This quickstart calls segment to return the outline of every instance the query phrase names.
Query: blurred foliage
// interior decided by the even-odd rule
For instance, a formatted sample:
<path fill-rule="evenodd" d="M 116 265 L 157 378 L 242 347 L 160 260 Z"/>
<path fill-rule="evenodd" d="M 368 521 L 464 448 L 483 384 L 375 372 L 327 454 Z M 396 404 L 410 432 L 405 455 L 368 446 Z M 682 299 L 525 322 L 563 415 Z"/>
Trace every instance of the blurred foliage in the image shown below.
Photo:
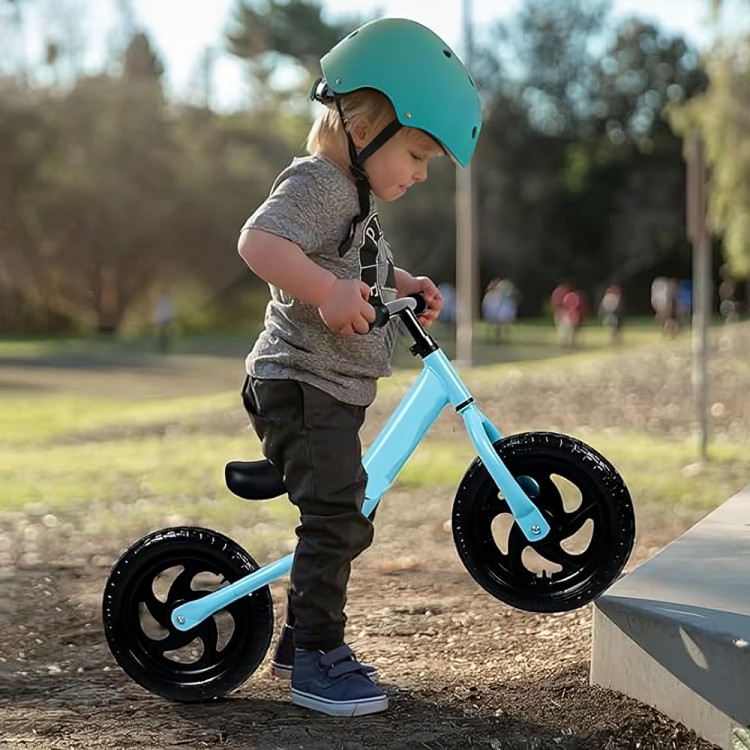
<path fill-rule="evenodd" d="M 118 333 L 134 309 L 154 299 L 157 290 L 177 279 L 194 279 L 214 299 L 242 277 L 249 278 L 236 252 L 237 235 L 245 217 L 263 200 L 275 175 L 296 151 L 306 132 L 306 123 L 290 115 L 272 122 L 248 113 L 225 115 L 165 101 L 161 84 L 162 66 L 144 34 L 136 33 L 125 51 L 120 72 L 79 77 L 68 90 L 57 87 L 33 89 L 16 80 L 6 79 L 0 92 L 0 290 L 0 300 L 21 296 L 43 310 L 52 321 L 68 318 L 70 327 Z M 3 317 L 0 326 L 15 332 L 39 328 L 34 318 Z M 42 325 L 42 331 L 60 326 Z"/>
<path fill-rule="evenodd" d="M 317 74 L 318 62 L 323 55 L 359 24 L 354 22 L 327 23 L 322 16 L 322 6 L 314 0 L 290 0 L 283 2 L 276 0 L 262 0 L 252 2 L 240 1 L 235 8 L 235 31 L 229 33 L 228 38 L 231 52 L 244 59 L 253 60 L 270 55 L 282 55 L 292 58 L 313 75 Z"/>
<path fill-rule="evenodd" d="M 253 80 L 253 98 L 256 106 L 266 108 L 280 105 L 291 97 L 309 92 L 312 80 L 319 75 L 319 59 L 340 40 L 367 20 L 361 17 L 344 18 L 333 22 L 324 21 L 322 5 L 314 0 L 239 0 L 234 10 L 232 26 L 227 35 L 229 52 L 247 62 L 250 75 Z M 279 90 L 280 83 L 273 77 L 282 61 L 297 66 L 301 74 L 290 88 L 288 83 Z"/>
<path fill-rule="evenodd" d="M 500 84 L 491 97 L 483 136 L 478 145 L 480 241 L 483 279 L 510 276 L 523 292 L 522 313 L 540 310 L 550 291 L 562 277 L 583 288 L 594 300 L 603 286 L 616 280 L 624 289 L 632 310 L 648 311 L 648 288 L 652 278 L 666 266 L 676 275 L 689 274 L 689 251 L 684 229 L 684 169 L 680 142 L 660 116 L 666 101 L 689 99 L 706 86 L 697 53 L 682 39 L 671 37 L 650 24 L 630 18 L 605 34 L 606 13 L 601 3 L 526 0 L 519 17 L 497 27 L 488 45 L 504 75 L 495 78 Z M 556 67 L 575 78 L 558 77 Z"/>
<path fill-rule="evenodd" d="M 260 294 L 248 294 L 241 288 L 239 293 L 233 293 L 231 289 L 227 290 L 217 299 L 216 290 L 193 275 L 174 280 L 160 291 L 168 297 L 173 309 L 173 316 L 170 326 L 172 336 L 182 336 L 205 333 L 220 330 L 227 332 L 239 329 L 247 330 L 248 324 L 262 320 L 265 306 Z M 130 307 L 118 330 L 121 337 L 129 340 L 155 336 L 154 312 L 159 294 L 141 295 L 137 302 Z"/>
<path fill-rule="evenodd" d="M 562 2 L 551 0 L 525 0 L 515 18 L 497 24 L 495 31 L 495 46 L 504 61 L 504 67 L 515 80 L 507 87 L 527 115 L 527 119 L 534 128 L 549 136 L 568 134 L 574 136 L 586 128 L 591 112 L 591 100 L 595 90 L 596 58 L 591 41 L 601 36 L 611 5 L 611 0 L 569 0 Z M 514 75 L 516 66 L 520 70 Z"/>
<path fill-rule="evenodd" d="M 0 315 L 0 330 L 59 330 L 62 325 L 116 333 L 148 318 L 145 312 L 163 288 L 176 284 L 201 288 L 201 307 L 216 305 L 219 312 L 198 316 L 224 326 L 261 313 L 266 287 L 247 271 L 235 252 L 239 228 L 267 195 L 277 173 L 301 150 L 315 108 L 302 96 L 318 69 L 318 58 L 363 18 L 330 18 L 317 0 L 238 0 L 228 21 L 227 50 L 245 64 L 251 93 L 246 110 L 222 112 L 165 97 L 162 85 L 165 69 L 147 35 L 135 25 L 101 72 L 57 77 L 47 69 L 60 65 L 59 51 L 36 62 L 34 79 L 27 70 L 0 78 L 0 310 L 39 309 L 39 314 Z M 725 117 L 711 151 L 737 167 L 722 193 L 741 195 L 741 151 L 750 141 L 739 129 L 744 110 L 735 103 L 742 89 L 717 77 L 717 90 L 705 93 L 707 78 L 697 52 L 684 40 L 636 18 L 614 23 L 607 3 L 590 0 L 523 0 L 515 16 L 478 33 L 472 67 L 485 103 L 485 126 L 476 152 L 477 206 L 482 287 L 494 277 L 510 277 L 522 291 L 520 314 L 538 314 L 558 280 L 565 277 L 596 298 L 603 285 L 616 281 L 624 288 L 630 312 L 649 312 L 648 288 L 654 275 L 687 276 L 691 263 L 684 222 L 685 171 L 681 140 L 664 119 L 664 109 L 713 101 L 723 90 L 738 109 L 736 133 Z M 443 282 L 455 279 L 454 166 L 446 159 L 431 167 L 430 180 L 403 200 L 382 206 L 383 219 L 399 264 Z M 727 247 L 736 248 L 744 241 L 738 218 L 726 234 Z M 713 220 L 731 213 L 717 196 Z M 70 48 L 59 34 L 52 41 L 63 51 Z M 40 1 L 25 0 L 22 9 Z"/>
<path fill-rule="evenodd" d="M 722 236 L 730 274 L 737 279 L 750 278 L 750 35 L 715 46 L 708 67 L 711 84 L 707 91 L 684 105 L 673 107 L 668 111 L 675 130 L 683 135 L 693 132 L 701 134 L 705 140 L 707 161 L 709 169 L 709 217 L 712 229 Z"/>

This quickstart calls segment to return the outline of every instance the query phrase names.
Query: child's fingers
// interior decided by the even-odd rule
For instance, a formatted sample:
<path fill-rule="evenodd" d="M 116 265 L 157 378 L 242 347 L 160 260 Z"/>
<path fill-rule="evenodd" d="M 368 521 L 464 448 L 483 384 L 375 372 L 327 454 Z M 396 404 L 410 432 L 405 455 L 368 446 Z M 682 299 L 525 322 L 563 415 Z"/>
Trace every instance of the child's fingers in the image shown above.
<path fill-rule="evenodd" d="M 360 315 L 353 321 L 352 325 L 355 332 L 361 334 L 367 334 L 369 331 L 369 321 L 364 316 Z"/>

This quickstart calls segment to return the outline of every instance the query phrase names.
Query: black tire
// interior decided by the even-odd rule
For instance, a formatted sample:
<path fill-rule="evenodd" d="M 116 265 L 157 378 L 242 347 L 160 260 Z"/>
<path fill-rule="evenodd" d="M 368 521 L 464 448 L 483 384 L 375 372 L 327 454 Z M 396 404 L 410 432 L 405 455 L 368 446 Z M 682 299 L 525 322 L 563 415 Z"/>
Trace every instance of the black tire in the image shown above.
<path fill-rule="evenodd" d="M 268 650 L 273 630 L 273 605 L 268 585 L 227 606 L 187 632 L 178 631 L 171 622 L 171 612 L 179 604 L 196 599 L 226 584 L 231 583 L 258 569 L 256 562 L 235 542 L 218 532 L 196 527 L 176 527 L 155 532 L 138 541 L 125 552 L 113 567 L 105 587 L 103 601 L 103 625 L 108 645 L 116 661 L 132 679 L 147 690 L 169 700 L 181 702 L 201 702 L 225 696 L 245 682 L 261 663 Z"/>
<path fill-rule="evenodd" d="M 453 505 L 452 524 L 454 541 L 461 560 L 475 581 L 494 597 L 516 608 L 534 612 L 564 612 L 584 606 L 605 591 L 620 575 L 631 553 L 635 537 L 635 519 L 630 495 L 619 473 L 603 456 L 579 440 L 561 434 L 538 432 L 510 436 L 495 443 L 496 451 L 513 476 L 521 482 L 550 525 L 551 530 L 545 539 L 533 543 L 526 540 L 482 461 L 478 457 L 469 468 L 460 485 Z M 566 493 L 581 497 L 577 507 L 566 508 L 565 481 L 576 489 Z M 507 521 L 507 540 L 497 540 L 496 520 Z M 527 552 L 530 548 L 537 569 L 529 568 Z M 565 549 L 573 542 L 584 549 Z"/>

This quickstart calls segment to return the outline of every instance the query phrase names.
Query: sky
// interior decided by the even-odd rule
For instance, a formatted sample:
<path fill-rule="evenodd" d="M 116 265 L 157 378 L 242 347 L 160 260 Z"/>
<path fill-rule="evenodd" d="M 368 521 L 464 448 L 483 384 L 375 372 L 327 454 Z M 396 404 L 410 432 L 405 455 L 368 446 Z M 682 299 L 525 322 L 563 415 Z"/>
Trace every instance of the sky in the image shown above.
<path fill-rule="evenodd" d="M 241 62 L 222 52 L 224 35 L 236 0 L 129 0 L 137 23 L 145 28 L 167 67 L 167 87 L 172 94 L 179 97 L 197 96 L 198 70 L 207 49 L 215 50 L 212 74 L 212 105 L 223 110 L 241 106 L 247 94 Z M 322 0 L 327 18 L 356 13 L 410 18 L 426 25 L 440 36 L 460 55 L 462 50 L 462 0 L 356 0 Z M 700 47 L 707 48 L 714 37 L 708 14 L 709 0 L 613 0 L 613 15 L 615 19 L 633 15 L 652 20 L 667 31 L 684 35 Z M 82 29 L 89 43 L 88 58 L 93 61 L 102 54 L 115 37 L 118 17 L 114 10 L 117 3 L 112 0 L 89 0 Z M 493 21 L 510 15 L 519 6 L 519 0 L 463 0 L 471 3 L 475 28 L 480 31 Z M 27 34 L 31 40 L 26 45 L 33 58 L 38 59 L 39 51 L 34 49 L 34 40 L 43 39 L 45 28 L 50 28 L 50 19 L 40 15 L 27 20 Z"/>

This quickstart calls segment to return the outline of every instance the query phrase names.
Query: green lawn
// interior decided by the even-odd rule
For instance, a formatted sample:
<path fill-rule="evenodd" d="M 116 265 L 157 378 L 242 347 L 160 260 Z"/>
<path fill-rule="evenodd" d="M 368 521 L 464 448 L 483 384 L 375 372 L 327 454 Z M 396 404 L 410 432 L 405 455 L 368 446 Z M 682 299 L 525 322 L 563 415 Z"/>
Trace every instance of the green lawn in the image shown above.
<path fill-rule="evenodd" d="M 199 353 L 201 343 L 195 339 L 180 344 L 191 356 L 176 353 L 165 356 L 176 373 L 182 363 L 193 368 L 199 355 L 202 392 L 178 397 L 140 398 L 121 390 L 111 397 L 56 391 L 56 363 L 75 354 L 80 371 L 99 368 L 110 358 L 113 367 L 103 370 L 101 377 L 121 377 L 117 364 L 126 349 L 141 357 L 153 357 L 142 342 L 0 342 L 0 375 L 7 369 L 2 359 L 22 360 L 27 368 L 43 361 L 50 389 L 39 393 L 18 388 L 0 390 L 0 512 L 15 521 L 24 514 L 39 518 L 65 519 L 94 534 L 115 529 L 133 534 L 177 521 L 228 527 L 235 524 L 251 530 L 254 540 L 292 533 L 295 512 L 287 502 L 249 503 L 233 499 L 223 484 L 223 467 L 228 459 L 259 457 L 258 442 L 251 433 L 243 434 L 238 393 L 223 388 L 211 393 L 212 374 L 222 372 L 241 339 L 235 335 L 222 339 L 222 356 Z M 697 471 L 695 441 L 676 441 L 644 433 L 599 431 L 577 434 L 613 461 L 627 480 L 635 502 L 709 510 L 746 484 L 750 475 L 750 456 L 745 445 L 713 442 L 711 463 Z M 466 373 L 468 386 L 504 376 L 510 368 L 523 373 L 525 386 L 533 389 L 536 375 L 580 361 L 595 363 L 611 351 L 605 335 L 598 329 L 586 330 L 579 353 L 558 359 L 553 331 L 549 325 L 519 324 L 506 344 L 482 341 L 478 344 L 487 357 L 492 350 L 498 362 Z M 426 439 L 399 478 L 399 486 L 430 488 L 452 494 L 474 454 L 469 442 L 433 436 Z M 629 329 L 624 346 L 640 347 L 663 346 L 659 334 L 646 324 Z M 417 373 L 399 370 L 382 388 L 380 398 L 393 400 Z M 148 368 L 126 373 L 131 381 L 153 377 Z M 217 428 L 211 420 L 225 414 L 231 426 Z M 542 356 L 524 356 L 533 348 Z M 686 340 L 668 344 L 686 347 Z"/>
<path fill-rule="evenodd" d="M 5 358 L 54 361 L 74 358 L 93 359 L 125 357 L 146 360 L 156 356 L 152 340 L 136 338 L 124 340 L 99 338 L 39 339 L 18 339 L 0 337 L 0 366 Z M 555 329 L 547 319 L 523 319 L 499 335 L 495 328 L 481 321 L 476 324 L 474 337 L 476 362 L 482 364 L 510 361 L 522 361 L 559 356 Z M 172 344 L 171 353 L 181 355 L 185 354 L 233 357 L 244 357 L 251 346 L 258 332 L 257 326 L 241 330 L 177 337 Z M 662 337 L 652 318 L 634 318 L 629 320 L 623 332 L 623 342 L 627 345 L 657 343 Z M 609 331 L 604 329 L 594 320 L 581 329 L 578 342 L 580 351 L 589 351 L 611 347 Z M 437 322 L 430 331 L 451 358 L 455 355 L 454 330 Z M 402 366 L 417 366 L 418 362 L 412 358 L 405 345 L 398 348 L 398 364 Z"/>

